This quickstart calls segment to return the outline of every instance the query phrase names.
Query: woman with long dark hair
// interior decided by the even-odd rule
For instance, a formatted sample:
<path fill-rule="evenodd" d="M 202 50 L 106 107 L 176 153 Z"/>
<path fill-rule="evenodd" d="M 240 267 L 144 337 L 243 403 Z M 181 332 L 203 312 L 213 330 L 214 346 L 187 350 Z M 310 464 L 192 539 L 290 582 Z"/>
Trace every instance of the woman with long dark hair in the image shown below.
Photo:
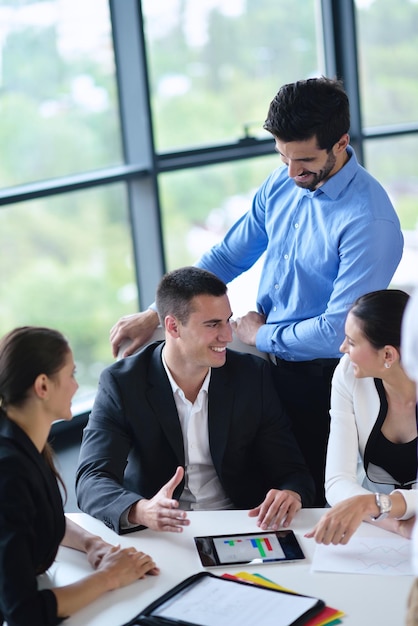
<path fill-rule="evenodd" d="M 92 602 L 107 591 L 124 586 L 148 574 L 157 574 L 158 570 L 151 557 L 132 548 L 121 549 L 86 531 L 65 517 L 58 483 L 60 479 L 54 466 L 51 450 L 47 441 L 51 426 L 55 420 L 71 420 L 71 400 L 78 387 L 72 352 L 65 338 L 55 330 L 38 327 L 20 327 L 10 332 L 0 340 L 0 623 L 5 620 L 9 626 L 46 626 L 58 624 L 65 618 Z M 52 565 L 60 544 L 85 552 L 90 563 L 95 570 L 86 578 L 64 587 L 38 590 L 37 577 Z"/>
<path fill-rule="evenodd" d="M 409 295 L 400 290 L 381 290 L 369 293 L 357 299 L 348 314 L 345 327 L 345 339 L 340 349 L 345 353 L 335 371 L 332 383 L 331 400 L 331 425 L 327 453 L 325 486 L 327 502 L 332 506 L 308 535 L 320 543 L 346 544 L 362 521 L 368 521 L 410 538 L 415 518 L 417 495 L 417 427 L 416 386 L 403 369 L 400 350 L 402 319 Z"/>

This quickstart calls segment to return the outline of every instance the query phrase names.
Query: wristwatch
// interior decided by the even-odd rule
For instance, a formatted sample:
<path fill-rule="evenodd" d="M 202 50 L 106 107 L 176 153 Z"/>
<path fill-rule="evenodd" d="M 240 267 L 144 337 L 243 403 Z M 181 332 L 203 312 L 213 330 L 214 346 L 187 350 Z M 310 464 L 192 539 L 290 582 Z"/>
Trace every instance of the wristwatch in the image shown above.
<path fill-rule="evenodd" d="M 376 505 L 378 506 L 380 513 L 376 516 L 371 516 L 372 521 L 384 520 L 389 514 L 392 508 L 392 501 L 389 495 L 380 493 L 375 493 Z"/>

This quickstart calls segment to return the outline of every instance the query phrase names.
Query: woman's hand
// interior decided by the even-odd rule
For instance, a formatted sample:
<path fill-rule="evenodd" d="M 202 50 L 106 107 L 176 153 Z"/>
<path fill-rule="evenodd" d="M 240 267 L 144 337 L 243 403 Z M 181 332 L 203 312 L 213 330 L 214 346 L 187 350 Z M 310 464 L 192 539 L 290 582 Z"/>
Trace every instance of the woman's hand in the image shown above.
<path fill-rule="evenodd" d="M 98 537 L 88 533 L 88 543 L 84 542 L 84 549 L 92 566 L 96 568 L 96 571 L 72 584 L 51 589 L 57 598 L 57 612 L 60 617 L 68 617 L 109 591 L 126 586 L 148 575 L 159 575 L 159 569 L 149 555 L 138 551 L 134 547 L 124 548 L 106 543 Z M 78 534 L 79 541 L 86 538 Z"/>
<path fill-rule="evenodd" d="M 97 569 L 100 563 L 103 558 L 114 546 L 103 540 L 101 537 L 92 535 L 86 542 L 86 554 L 88 561 L 93 568 Z"/>
<path fill-rule="evenodd" d="M 138 552 L 134 547 L 123 549 L 119 546 L 115 546 L 107 542 L 97 535 L 90 533 L 74 522 L 70 518 L 66 517 L 66 532 L 61 544 L 67 547 L 85 552 L 88 560 L 93 569 L 100 571 L 103 562 L 105 558 L 107 564 L 109 555 L 114 555 L 115 553 L 128 551 L 132 558 L 139 555 L 150 558 L 142 552 Z M 154 564 L 144 573 L 159 574 L 159 569 Z M 145 561 L 141 561 L 142 565 Z"/>
<path fill-rule="evenodd" d="M 148 574 L 153 575 L 157 575 L 160 571 L 151 557 L 147 554 L 137 551 L 134 547 L 122 548 L 119 546 L 110 546 L 110 549 L 105 552 L 98 563 L 97 571 L 105 573 L 108 584 L 107 589 L 110 590 L 122 587 L 128 585 L 137 580 L 143 578 Z"/>
<path fill-rule="evenodd" d="M 342 501 L 327 511 L 315 526 L 311 532 L 304 535 L 308 538 L 314 538 L 317 543 L 330 544 L 347 544 L 350 539 L 362 521 L 374 524 L 379 527 L 410 539 L 415 520 L 415 516 L 405 520 L 395 519 L 405 514 L 406 506 L 403 495 L 394 491 L 391 495 L 392 505 L 391 516 L 379 521 L 372 521 L 372 516 L 378 514 L 378 509 L 375 503 L 375 494 L 373 493 L 355 496 Z"/>
<path fill-rule="evenodd" d="M 337 504 L 326 512 L 315 526 L 311 532 L 304 535 L 308 538 L 314 538 L 317 543 L 330 544 L 347 544 L 351 537 L 368 514 L 370 506 L 369 500 L 374 498 L 374 494 L 351 497 Z"/>

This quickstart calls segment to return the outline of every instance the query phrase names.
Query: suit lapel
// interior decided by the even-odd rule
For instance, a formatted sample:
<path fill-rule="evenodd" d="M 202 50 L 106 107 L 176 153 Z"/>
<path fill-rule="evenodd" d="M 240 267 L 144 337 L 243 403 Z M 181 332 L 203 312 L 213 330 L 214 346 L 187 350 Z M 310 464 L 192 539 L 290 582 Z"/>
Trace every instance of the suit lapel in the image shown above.
<path fill-rule="evenodd" d="M 220 368 L 213 368 L 211 372 L 211 376 L 208 395 L 208 418 L 209 444 L 214 465 L 219 475 L 221 474 L 222 463 L 228 438 L 233 404 L 234 394 L 232 390 L 232 386 L 229 382 L 229 373 L 226 365 Z"/>
<path fill-rule="evenodd" d="M 185 462 L 183 439 L 181 428 L 171 386 L 166 374 L 162 361 L 161 354 L 164 342 L 154 350 L 151 358 L 148 379 L 147 397 L 153 411 L 177 457 L 179 465 L 184 466 Z"/>

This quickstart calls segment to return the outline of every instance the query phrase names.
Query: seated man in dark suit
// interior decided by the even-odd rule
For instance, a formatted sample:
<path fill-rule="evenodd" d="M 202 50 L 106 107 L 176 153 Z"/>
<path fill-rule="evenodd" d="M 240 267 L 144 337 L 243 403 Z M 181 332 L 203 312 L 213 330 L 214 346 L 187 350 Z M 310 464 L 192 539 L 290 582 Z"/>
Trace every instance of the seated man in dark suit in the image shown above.
<path fill-rule="evenodd" d="M 148 345 L 137 354 L 114 363 L 102 372 L 97 397 L 83 436 L 76 482 L 79 507 L 119 533 L 128 532 L 143 527 L 164 531 L 180 532 L 189 522 L 187 511 L 231 508 L 250 509 L 249 515 L 257 518 L 257 525 L 262 529 L 288 526 L 299 508 L 313 504 L 314 485 L 271 380 L 268 362 L 255 356 L 227 350 L 227 345 L 232 339 L 231 320 L 232 314 L 225 284 L 210 272 L 196 267 L 186 267 L 166 274 L 158 286 L 156 303 L 166 340 Z"/>

